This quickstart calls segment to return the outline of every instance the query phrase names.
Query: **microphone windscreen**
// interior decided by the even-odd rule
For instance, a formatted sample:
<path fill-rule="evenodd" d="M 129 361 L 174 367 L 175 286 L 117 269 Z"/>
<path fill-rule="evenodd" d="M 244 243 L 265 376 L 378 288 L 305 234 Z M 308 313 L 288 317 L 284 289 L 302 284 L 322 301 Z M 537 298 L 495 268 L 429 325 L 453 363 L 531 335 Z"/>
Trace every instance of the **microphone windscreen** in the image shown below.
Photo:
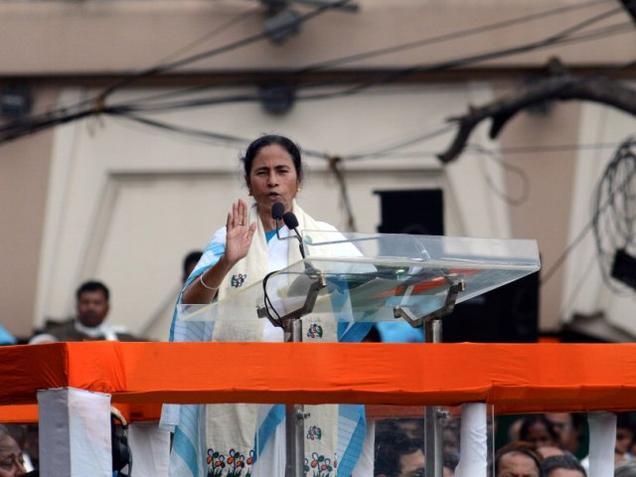
<path fill-rule="evenodd" d="M 291 230 L 295 229 L 298 227 L 299 223 L 296 216 L 291 212 L 288 212 L 284 214 L 282 218 L 285 225 Z"/>
<path fill-rule="evenodd" d="M 272 205 L 271 213 L 273 219 L 277 220 L 281 220 L 283 216 L 284 212 L 284 206 L 281 202 L 277 202 Z"/>

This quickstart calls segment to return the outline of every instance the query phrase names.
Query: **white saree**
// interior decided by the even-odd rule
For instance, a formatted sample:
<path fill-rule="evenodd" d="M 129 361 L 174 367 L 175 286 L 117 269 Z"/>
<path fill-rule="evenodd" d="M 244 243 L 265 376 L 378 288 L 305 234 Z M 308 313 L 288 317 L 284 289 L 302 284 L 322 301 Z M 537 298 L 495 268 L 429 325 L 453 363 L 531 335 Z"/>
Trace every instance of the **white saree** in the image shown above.
<path fill-rule="evenodd" d="M 170 477 L 271 477 L 284 475 L 285 459 L 285 410 L 283 405 L 217 404 L 179 406 L 178 413 L 173 405 L 166 408 L 162 417 L 163 424 L 174 425 L 175 434 L 170 467 Z M 363 406 L 354 405 L 306 406 L 309 416 L 305 424 L 305 475 L 313 477 L 348 477 L 352 475 L 363 450 L 366 428 Z M 257 227 L 248 255 L 229 272 L 220 287 L 218 297 L 220 301 L 245 287 L 260 281 L 270 272 L 281 269 L 301 259 L 297 243 L 291 240 L 278 240 L 275 236 L 268 242 L 254 205 L 250 210 L 250 223 L 256 221 Z M 282 329 L 273 327 L 268 320 L 255 318 L 251 321 L 223 322 L 188 325 L 173 321 L 171 341 L 283 341 Z M 342 329 L 334 321 L 311 323 L 302 338 L 306 341 L 360 341 L 366 332 L 365 326 Z M 186 286 L 216 263 L 225 251 L 225 227 L 215 233 L 203 256 L 187 281 Z M 294 203 L 294 212 L 298 219 L 300 230 L 334 232 L 334 228 L 328 224 L 316 221 Z M 351 248 L 342 247 L 333 251 L 334 256 L 351 256 Z M 285 227 L 279 231 L 282 238 L 288 236 L 289 231 Z M 316 324 L 321 332 L 316 333 Z"/>

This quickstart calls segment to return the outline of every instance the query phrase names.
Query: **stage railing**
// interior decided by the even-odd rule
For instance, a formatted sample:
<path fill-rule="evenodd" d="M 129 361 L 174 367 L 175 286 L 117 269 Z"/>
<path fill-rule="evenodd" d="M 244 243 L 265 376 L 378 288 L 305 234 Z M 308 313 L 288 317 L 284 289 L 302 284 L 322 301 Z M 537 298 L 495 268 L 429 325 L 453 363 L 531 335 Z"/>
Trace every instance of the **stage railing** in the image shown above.
<path fill-rule="evenodd" d="M 157 419 L 160 404 L 165 402 L 182 403 L 352 403 L 406 405 L 455 405 L 468 402 L 483 402 L 493 405 L 498 414 L 552 411 L 619 411 L 636 408 L 636 344 L 431 344 L 356 344 L 334 343 L 313 344 L 257 343 L 147 343 L 86 342 L 82 343 L 57 343 L 29 346 L 9 346 L 0 348 L 0 422 L 21 421 L 29 417 L 29 408 L 21 407 L 37 403 L 37 390 L 70 387 L 111 394 L 113 403 L 126 406 L 133 421 Z"/>

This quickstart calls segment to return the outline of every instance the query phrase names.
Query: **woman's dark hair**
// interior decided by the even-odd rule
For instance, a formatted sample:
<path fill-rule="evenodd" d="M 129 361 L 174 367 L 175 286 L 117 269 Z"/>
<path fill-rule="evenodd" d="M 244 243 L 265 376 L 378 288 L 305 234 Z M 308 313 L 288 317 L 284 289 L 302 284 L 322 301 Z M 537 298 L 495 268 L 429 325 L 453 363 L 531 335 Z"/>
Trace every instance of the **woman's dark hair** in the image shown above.
<path fill-rule="evenodd" d="M 254 160 L 260 150 L 265 147 L 271 145 L 279 145 L 288 152 L 292 160 L 299 182 L 303 177 L 301 154 L 300 148 L 291 140 L 284 136 L 271 134 L 259 137 L 248 146 L 242 159 L 244 166 L 245 176 L 248 181 Z"/>

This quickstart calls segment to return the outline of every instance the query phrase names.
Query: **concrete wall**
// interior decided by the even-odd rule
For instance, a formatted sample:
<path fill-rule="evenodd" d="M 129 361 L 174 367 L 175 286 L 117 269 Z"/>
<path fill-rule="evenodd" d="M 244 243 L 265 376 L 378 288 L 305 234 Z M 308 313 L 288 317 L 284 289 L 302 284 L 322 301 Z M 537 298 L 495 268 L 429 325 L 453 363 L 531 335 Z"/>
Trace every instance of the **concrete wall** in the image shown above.
<path fill-rule="evenodd" d="M 28 334 L 32 330 L 36 295 L 38 288 L 39 254 L 42 242 L 52 144 L 55 132 L 50 130 L 4 145 L 0 150 L 0 223 L 0 251 L 2 270 L 0 277 L 0 313 L 3 325 L 16 334 Z M 36 110 L 56 99 L 55 91 L 41 91 L 37 98 L 35 106 Z"/>
<path fill-rule="evenodd" d="M 41 260 L 35 322 L 40 322 L 45 316 L 62 317 L 72 312 L 74 287 L 83 280 L 94 277 L 107 281 L 113 292 L 112 320 L 137 332 L 148 332 L 165 338 L 167 329 L 153 323 L 171 303 L 179 280 L 181 259 L 190 249 L 202 247 L 215 229 L 221 226 L 232 200 L 245 195 L 238 160 L 240 149 L 168 135 L 121 120 L 76 122 L 56 129 Z M 361 100 L 356 97 L 315 102 L 299 102 L 287 116 L 269 116 L 256 104 L 230 105 L 171 113 L 167 119 L 182 125 L 253 137 L 265 131 L 280 131 L 297 139 L 305 148 L 344 155 L 376 149 L 438 127 L 440 113 L 461 110 L 467 101 L 489 101 L 492 97 L 488 84 L 466 84 L 442 91 L 432 86 L 385 89 Z M 374 232 L 379 222 L 379 202 L 372 192 L 377 189 L 442 187 L 446 192 L 448 232 L 456 235 L 507 237 L 509 232 L 508 218 L 485 185 L 474 178 L 480 173 L 479 159 L 461 161 L 446 170 L 429 155 L 419 153 L 408 159 L 367 159 L 345 163 L 347 181 L 359 231 Z M 345 221 L 336 184 L 323 160 L 308 158 L 308 171 L 301 201 L 309 212 L 343 229 Z M 427 148 L 444 149 L 449 135 L 425 144 Z M 71 101 L 82 92 L 68 91 L 61 101 Z M 123 93 L 116 100 L 143 94 L 143 90 Z M 492 170 L 491 174 L 502 188 L 500 171 Z M 418 143 L 409 149 L 417 152 Z"/>
<path fill-rule="evenodd" d="M 200 51 L 262 32 L 265 15 L 258 3 L 229 0 L 154 0 L 150 1 L 84 2 L 1 2 L 0 7 L 1 74 L 18 76 L 128 72 L 151 66 L 194 42 L 188 53 Z M 462 30 L 578 3 L 570 0 L 484 0 L 467 2 L 462 0 L 357 0 L 361 10 L 357 13 L 329 12 L 302 26 L 301 34 L 281 48 L 264 41 L 191 65 L 187 70 L 200 72 L 236 70 L 254 70 L 292 67 Z M 486 51 L 503 46 L 519 45 L 538 40 L 595 15 L 613 10 L 615 14 L 589 27 L 595 28 L 630 20 L 617 2 L 589 2 L 586 7 L 452 41 L 441 42 L 349 64 L 347 68 L 382 68 L 440 61 Z M 558 51 L 563 60 L 572 65 L 604 65 L 632 61 L 635 32 L 583 44 L 562 46 Z M 548 54 L 543 50 L 485 62 L 481 64 L 503 66 L 544 65 Z M 298 12 L 309 12 L 308 8 L 299 7 Z M 241 17 L 229 28 L 225 25 Z"/>
<path fill-rule="evenodd" d="M 236 160 L 240 149 L 171 136 L 124 121 L 105 118 L 74 123 L 0 147 L 0 225 L 3 229 L 0 256 L 5 272 L 0 279 L 0 317 L 10 330 L 21 335 L 48 316 L 61 318 L 73 312 L 73 290 L 84 278 L 95 277 L 105 279 L 113 288 L 113 320 L 154 337 L 164 337 L 172 299 L 179 282 L 181 257 L 189 250 L 201 246 L 220 223 L 231 200 L 244 193 Z M 468 151 L 457 161 L 443 168 L 432 156 L 446 147 L 450 135 L 400 149 L 412 157 L 384 157 L 346 163 L 347 179 L 360 231 L 372 232 L 380 221 L 374 189 L 439 186 L 445 191 L 447 232 L 454 235 L 537 238 L 547 270 L 589 218 L 589 203 L 594 184 L 612 151 L 506 154 L 507 147 L 619 141 L 633 131 L 634 119 L 602 107 L 574 103 L 555 106 L 544 116 L 518 115 L 502 133 L 497 143 L 486 139 L 487 124 L 483 124 L 470 141 L 495 150 L 502 148 L 504 163 L 521 169 L 531 184 L 527 200 L 516 206 L 501 198 L 518 196 L 522 180 L 486 155 Z M 151 66 L 175 51 L 201 51 L 261 31 L 264 15 L 247 2 L 187 0 L 142 2 L 3 2 L 0 7 L 0 76 L 20 75 L 38 81 L 35 93 L 38 109 L 57 102 L 60 90 L 50 86 L 64 74 L 80 85 L 83 75 L 112 75 Z M 306 148 L 344 154 L 374 151 L 441 127 L 445 119 L 519 87 L 521 71 L 500 81 L 404 84 L 374 89 L 358 96 L 297 104 L 288 115 L 276 117 L 265 114 L 257 103 L 178 111 L 157 117 L 174 123 L 252 138 L 265 131 L 279 131 L 294 137 Z M 574 1 L 402 1 L 360 0 L 360 13 L 331 12 L 302 27 L 301 34 L 280 47 L 266 41 L 196 64 L 189 72 L 259 71 L 292 67 L 574 4 Z M 440 43 L 346 65 L 356 69 L 383 69 L 432 62 L 537 40 L 593 15 L 616 9 L 616 13 L 593 27 L 630 21 L 615 2 L 597 2 L 579 10 L 459 40 Z M 551 330 L 575 311 L 591 312 L 601 307 L 624 327 L 634 307 L 631 299 L 618 299 L 604 288 L 598 274 L 593 274 L 593 243 L 585 242 L 542 290 L 541 327 Z M 557 53 L 569 66 L 611 66 L 633 59 L 634 32 L 597 41 L 530 53 L 480 64 L 485 67 L 539 67 L 552 55 Z M 334 182 L 322 161 L 309 160 L 310 171 L 302 199 L 309 211 L 339 226 L 346 224 Z M 80 87 L 64 89 L 58 104 L 69 104 L 96 92 Z M 113 101 L 158 92 L 150 89 L 124 90 Z M 211 32 L 244 14 L 248 15 L 224 30 Z M 256 89 L 216 89 L 219 95 Z M 580 287 L 581 274 L 591 277 Z"/>

